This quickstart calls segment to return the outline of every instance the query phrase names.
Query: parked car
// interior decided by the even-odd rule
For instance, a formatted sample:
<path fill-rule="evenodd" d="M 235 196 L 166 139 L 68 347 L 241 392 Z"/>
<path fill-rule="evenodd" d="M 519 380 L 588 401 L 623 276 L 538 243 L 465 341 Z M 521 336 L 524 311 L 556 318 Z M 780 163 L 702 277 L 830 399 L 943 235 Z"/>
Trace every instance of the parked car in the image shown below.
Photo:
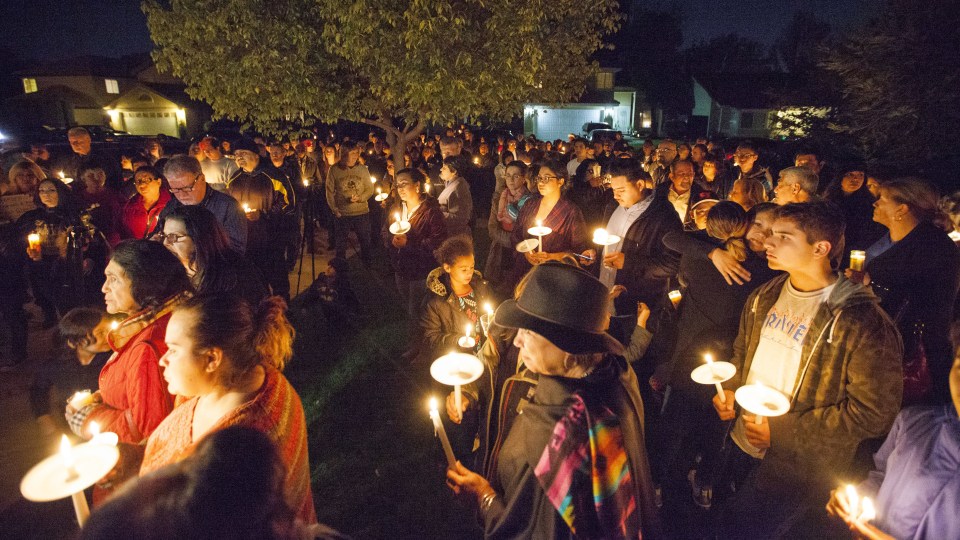
<path fill-rule="evenodd" d="M 611 130 L 613 126 L 608 123 L 604 122 L 588 122 L 582 125 L 582 136 L 589 139 L 591 136 L 591 132 L 595 130 Z"/>
<path fill-rule="evenodd" d="M 591 142 L 602 141 L 614 141 L 623 139 L 622 131 L 610 129 L 592 129 L 589 134 L 589 139 Z"/>

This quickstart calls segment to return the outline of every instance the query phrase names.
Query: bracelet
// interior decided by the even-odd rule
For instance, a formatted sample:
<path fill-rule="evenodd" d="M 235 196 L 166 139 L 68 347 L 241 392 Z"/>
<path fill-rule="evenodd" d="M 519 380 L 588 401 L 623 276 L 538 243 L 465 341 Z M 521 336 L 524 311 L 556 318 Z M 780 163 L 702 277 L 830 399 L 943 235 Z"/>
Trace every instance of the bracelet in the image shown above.
<path fill-rule="evenodd" d="M 481 513 L 485 514 L 489 509 L 497 495 L 496 491 L 491 489 L 489 492 L 482 497 L 479 507 Z"/>

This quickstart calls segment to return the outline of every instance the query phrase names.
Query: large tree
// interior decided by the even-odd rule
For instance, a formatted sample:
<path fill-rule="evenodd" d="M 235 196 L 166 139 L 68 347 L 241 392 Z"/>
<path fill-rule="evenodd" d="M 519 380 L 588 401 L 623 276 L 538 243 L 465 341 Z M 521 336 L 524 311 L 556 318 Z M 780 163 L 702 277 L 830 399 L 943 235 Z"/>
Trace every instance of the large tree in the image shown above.
<path fill-rule="evenodd" d="M 960 14 L 955 0 L 930 0 L 918 3 L 911 0 L 889 0 L 881 12 L 865 27 L 826 52 L 819 65 L 837 78 L 842 95 L 834 129 L 856 139 L 868 160 L 897 163 L 916 163 L 935 158 L 957 157 L 960 134 Z"/>
<path fill-rule="evenodd" d="M 385 130 L 396 159 L 403 160 L 400 150 L 429 124 L 485 118 L 502 121 L 518 115 L 524 102 L 561 102 L 578 97 L 597 67 L 588 59 L 619 26 L 616 0 L 532 0 L 519 3 L 507 0 L 159 0 L 146 0 L 143 6 L 155 45 L 154 58 L 159 66 L 183 79 L 191 96 L 209 103 L 217 116 L 247 120 L 263 131 L 275 130 L 281 121 L 307 117 L 329 122 L 342 119 L 366 122 Z"/>

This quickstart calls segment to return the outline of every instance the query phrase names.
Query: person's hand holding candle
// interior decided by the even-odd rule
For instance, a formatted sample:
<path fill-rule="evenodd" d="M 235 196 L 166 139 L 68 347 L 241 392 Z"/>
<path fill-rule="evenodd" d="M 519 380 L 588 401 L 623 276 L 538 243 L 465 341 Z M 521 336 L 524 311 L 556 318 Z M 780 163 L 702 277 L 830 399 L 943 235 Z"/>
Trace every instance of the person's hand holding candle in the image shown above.
<path fill-rule="evenodd" d="M 492 499 L 496 496 L 496 492 L 484 477 L 471 471 L 457 461 L 455 467 L 448 468 L 447 473 L 447 484 L 453 490 L 456 495 L 463 495 L 469 500 L 474 501 L 479 507 L 486 498 Z"/>
<path fill-rule="evenodd" d="M 771 444 L 770 437 L 770 424 L 767 420 L 757 425 L 755 415 L 745 412 L 742 414 L 745 425 L 745 434 L 749 443 L 758 449 L 763 450 L 770 448 Z M 719 400 L 719 395 L 715 398 Z"/>
<path fill-rule="evenodd" d="M 447 414 L 449 419 L 456 424 L 460 424 L 462 420 L 462 416 L 467 410 L 473 402 L 470 395 L 462 391 L 461 394 L 461 409 L 458 413 L 456 406 L 455 392 L 450 392 L 446 398 L 445 402 Z"/>
<path fill-rule="evenodd" d="M 712 401 L 714 407 L 720 419 L 724 421 L 734 420 L 736 414 L 734 409 L 735 401 L 735 393 L 730 390 L 724 390 L 725 403 L 721 401 L 719 395 L 714 395 Z"/>
<path fill-rule="evenodd" d="M 393 235 L 391 242 L 393 246 L 399 249 L 405 247 L 407 244 L 407 236 L 404 234 Z"/>
<path fill-rule="evenodd" d="M 623 269 L 624 264 L 625 256 L 623 252 L 618 252 L 603 256 L 603 263 L 605 267 L 612 268 L 619 270 Z"/>

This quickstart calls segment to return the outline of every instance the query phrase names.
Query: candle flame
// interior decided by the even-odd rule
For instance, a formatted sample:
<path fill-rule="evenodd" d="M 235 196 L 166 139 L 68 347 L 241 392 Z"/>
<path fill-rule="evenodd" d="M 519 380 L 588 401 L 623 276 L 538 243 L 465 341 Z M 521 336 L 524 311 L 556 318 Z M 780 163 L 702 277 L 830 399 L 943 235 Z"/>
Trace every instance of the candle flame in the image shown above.
<path fill-rule="evenodd" d="M 65 178 L 65 174 L 61 169 L 58 174 L 61 179 L 63 179 Z"/>
<path fill-rule="evenodd" d="M 100 428 L 99 424 L 95 421 L 91 421 L 90 423 L 89 430 L 91 437 L 95 437 L 100 434 Z"/>
<path fill-rule="evenodd" d="M 398 223 L 400 220 L 400 214 L 401 213 L 397 212 L 395 214 L 395 219 Z"/>
<path fill-rule="evenodd" d="M 377 187 L 377 193 L 378 195 L 382 194 L 382 189 L 379 187 Z"/>
<path fill-rule="evenodd" d="M 537 227 L 542 227 L 542 220 L 537 219 L 536 222 Z"/>
<path fill-rule="evenodd" d="M 872 501 L 869 497 L 864 497 L 861 502 L 862 510 L 858 518 L 861 521 L 871 521 L 876 517 L 876 513 L 874 505 Z"/>
<path fill-rule="evenodd" d="M 377 180 L 374 176 L 372 176 L 370 177 L 371 183 L 376 184 Z"/>
<path fill-rule="evenodd" d="M 712 354 L 708 353 L 707 352 L 704 356 L 705 360 L 707 364 L 711 364 L 713 363 L 713 359 Z"/>
<path fill-rule="evenodd" d="M 68 463 L 72 461 L 71 449 L 72 447 L 68 437 L 64 434 L 61 439 L 59 447 L 60 448 L 59 453 Z"/>
<path fill-rule="evenodd" d="M 112 321 L 110 324 L 111 331 L 112 330 L 116 330 L 119 326 L 119 322 L 117 321 Z"/>
<path fill-rule="evenodd" d="M 486 303 L 484 307 L 485 307 L 485 311 L 490 315 L 493 315 L 494 312 L 490 304 L 488 303 Z"/>
<path fill-rule="evenodd" d="M 470 323 L 466 324 L 465 336 L 470 337 L 472 333 L 473 327 L 474 326 Z"/>
<path fill-rule="evenodd" d="M 436 413 L 438 409 L 438 402 L 436 398 L 430 398 L 429 403 L 429 405 L 431 413 Z"/>

